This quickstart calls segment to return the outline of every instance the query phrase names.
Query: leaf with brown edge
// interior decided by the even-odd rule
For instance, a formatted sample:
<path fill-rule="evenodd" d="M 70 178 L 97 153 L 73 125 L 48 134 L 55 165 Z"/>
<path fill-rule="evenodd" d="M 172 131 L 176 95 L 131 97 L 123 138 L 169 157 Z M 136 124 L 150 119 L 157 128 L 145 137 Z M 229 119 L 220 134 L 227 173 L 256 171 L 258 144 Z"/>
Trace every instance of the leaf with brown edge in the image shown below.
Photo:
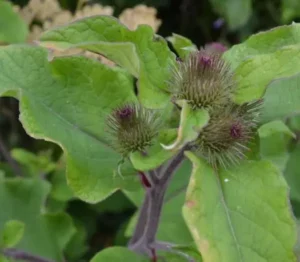
<path fill-rule="evenodd" d="M 293 249 L 296 242 L 296 227 L 288 201 L 288 190 L 286 182 L 278 170 L 269 161 L 245 161 L 241 165 L 233 167 L 227 170 L 221 169 L 216 172 L 204 160 L 197 158 L 191 151 L 185 154 L 193 162 L 193 171 L 186 197 L 186 203 L 183 209 L 183 214 L 204 261 L 209 262 L 259 262 L 270 261 L 274 262 L 291 261 L 297 261 Z"/>

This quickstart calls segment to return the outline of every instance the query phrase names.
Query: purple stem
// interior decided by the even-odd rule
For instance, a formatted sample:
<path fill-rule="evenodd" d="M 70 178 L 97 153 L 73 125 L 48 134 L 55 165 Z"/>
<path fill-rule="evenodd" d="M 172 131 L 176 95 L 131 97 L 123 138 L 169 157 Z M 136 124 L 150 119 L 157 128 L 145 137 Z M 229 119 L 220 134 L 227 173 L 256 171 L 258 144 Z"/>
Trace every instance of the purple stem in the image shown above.
<path fill-rule="evenodd" d="M 169 162 L 168 166 L 164 169 L 158 170 L 161 172 L 154 171 L 149 173 L 151 181 L 153 182 L 151 187 L 146 189 L 146 195 L 142 206 L 140 212 L 136 228 L 132 237 L 129 243 L 129 248 L 134 251 L 138 253 L 146 254 L 150 256 L 154 247 L 156 234 L 158 229 L 162 208 L 166 191 L 171 180 L 175 173 L 175 172 L 182 162 L 184 158 L 184 151 L 188 148 L 184 148 Z"/>
<path fill-rule="evenodd" d="M 54 262 L 56 261 L 47 259 L 34 255 L 31 254 L 21 250 L 19 250 L 12 248 L 7 248 L 9 249 L 5 249 L 1 252 L 7 257 L 12 258 L 18 260 L 22 260 L 30 262 Z"/>

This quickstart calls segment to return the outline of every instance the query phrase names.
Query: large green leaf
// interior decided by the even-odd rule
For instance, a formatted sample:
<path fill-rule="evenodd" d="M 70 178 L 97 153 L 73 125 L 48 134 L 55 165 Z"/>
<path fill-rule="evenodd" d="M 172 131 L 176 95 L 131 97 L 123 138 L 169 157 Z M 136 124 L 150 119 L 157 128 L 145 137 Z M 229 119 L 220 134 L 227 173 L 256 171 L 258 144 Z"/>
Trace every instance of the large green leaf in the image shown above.
<path fill-rule="evenodd" d="M 8 43 L 20 43 L 25 42 L 28 34 L 28 29 L 26 24 L 21 18 L 13 9 L 13 8 L 12 4 L 7 1 L 3 0 L 0 0 L 0 44 L 1 42 Z"/>
<path fill-rule="evenodd" d="M 260 55 L 273 53 L 285 47 L 299 44 L 300 40 L 300 24 L 296 23 L 291 24 L 293 25 L 286 25 L 277 27 L 267 31 L 258 33 L 251 36 L 245 41 L 243 43 L 235 45 L 228 50 L 224 55 L 226 59 L 230 62 L 233 68 L 235 68 L 246 60 L 251 57 Z"/>
<path fill-rule="evenodd" d="M 126 261 L 135 262 L 148 262 L 149 258 L 144 257 L 137 254 L 124 247 L 112 247 L 104 250 L 95 255 L 90 262 L 109 262 L 107 261 L 122 262 Z"/>
<path fill-rule="evenodd" d="M 83 225 L 82 224 L 75 221 L 76 231 L 76 232 L 68 243 L 65 250 L 66 258 L 67 261 L 80 261 L 80 260 L 87 251 L 88 249 L 87 233 Z"/>
<path fill-rule="evenodd" d="M 268 85 L 273 80 L 284 77 L 289 77 L 294 75 L 300 72 L 300 45 L 294 45 L 284 48 L 280 49 L 272 53 L 255 56 L 248 59 L 239 65 L 235 71 L 238 84 L 238 88 L 234 99 L 238 103 L 242 103 L 261 98 L 263 96 Z"/>
<path fill-rule="evenodd" d="M 288 201 L 288 189 L 285 181 L 277 169 L 269 161 L 246 161 L 238 166 L 225 170 L 214 171 L 204 160 L 198 158 L 192 153 L 188 151 L 187 155 L 193 163 L 193 172 L 188 189 L 186 201 L 183 211 L 186 220 L 204 261 L 215 262 L 242 262 L 263 262 L 268 261 L 277 262 L 288 261 L 297 261 L 293 250 L 296 240 L 296 226 L 291 213 Z"/>
<path fill-rule="evenodd" d="M 300 260 L 300 222 L 298 219 L 297 224 L 297 231 L 298 239 L 295 249 L 295 251 L 298 261 Z"/>
<path fill-rule="evenodd" d="M 41 212 L 47 194 L 49 193 L 50 187 L 48 183 L 44 181 L 35 179 L 5 179 L 2 175 L 0 178 L 0 204 L 1 208 L 0 217 L 0 228 L 3 228 L 5 223 L 10 220 L 17 220 L 25 224 L 25 231 L 22 239 L 16 246 L 16 248 L 50 259 L 52 259 L 58 262 L 63 261 L 62 252 L 53 231 L 49 230 L 47 222 Z"/>
<path fill-rule="evenodd" d="M 51 155 L 50 157 L 51 152 L 41 152 L 37 155 L 26 150 L 22 148 L 14 148 L 11 152 L 12 157 L 19 163 L 23 165 L 27 170 L 27 173 L 31 176 L 42 176 L 47 174 L 55 169 L 56 165 L 55 163 L 51 161 Z"/>
<path fill-rule="evenodd" d="M 46 49 L 27 46 L 10 46 L 0 49 L 0 94 L 13 90 L 20 100 L 20 119 L 28 134 L 36 138 L 52 141 L 60 145 L 66 153 L 67 159 L 67 178 L 69 184 L 77 196 L 87 201 L 96 202 L 106 197 L 118 188 L 128 185 L 133 188 L 138 182 L 132 172 L 132 168 L 125 164 L 122 171 L 123 177 L 113 176 L 113 170 L 116 169 L 119 157 L 105 142 L 106 134 L 106 119 L 112 108 L 125 102 L 135 100 L 132 77 L 119 68 L 110 68 L 94 60 L 82 57 L 70 57 L 58 58 L 48 63 Z"/>
<path fill-rule="evenodd" d="M 244 25 L 248 20 L 249 19 L 252 12 L 252 4 L 251 0 L 210 0 L 211 3 L 214 9 L 220 14 L 224 17 L 227 22 L 230 29 L 234 30 Z"/>
<path fill-rule="evenodd" d="M 63 166 L 58 166 L 55 171 L 51 174 L 50 183 L 51 181 L 51 189 L 50 196 L 57 201 L 64 202 L 66 202 L 70 200 L 74 197 L 70 187 L 68 187 L 65 174 L 65 168 L 64 164 L 60 164 Z"/>
<path fill-rule="evenodd" d="M 106 16 L 98 16 L 83 19 L 62 27 L 57 28 L 46 32 L 41 36 L 41 44 L 48 47 L 55 47 L 64 49 L 71 48 L 82 48 L 94 52 L 102 54 L 126 69 L 135 76 L 138 77 L 139 95 L 140 101 L 147 107 L 155 108 L 164 107 L 169 98 L 166 92 L 167 84 L 166 80 L 170 77 L 171 69 L 175 60 L 175 56 L 169 49 L 165 40 L 158 36 L 154 35 L 153 29 L 150 26 L 144 25 L 139 26 L 135 31 L 131 31 L 123 25 L 115 18 Z"/>
<path fill-rule="evenodd" d="M 281 18 L 283 23 L 291 22 L 293 18 L 299 17 L 300 13 L 300 2 L 297 0 L 281 0 Z"/>
<path fill-rule="evenodd" d="M 0 254 L 0 262 L 10 262 L 4 255 Z"/>
<path fill-rule="evenodd" d="M 16 220 L 10 220 L 6 222 L 3 229 L 1 230 L 0 231 L 0 237 L 1 235 L 0 242 L 0 247 L 3 248 L 9 248 L 13 247 L 17 244 L 19 243 L 23 236 L 25 227 L 24 223 L 20 221 Z"/>
<path fill-rule="evenodd" d="M 64 250 L 71 239 L 76 233 L 76 229 L 73 224 L 72 218 L 68 215 L 65 213 L 57 213 L 53 214 L 45 214 L 44 216 L 47 226 L 50 231 L 54 236 L 60 249 L 60 250 Z"/>
<path fill-rule="evenodd" d="M 296 114 L 300 114 L 300 75 L 298 74 L 292 77 L 279 79 L 270 83 L 267 87 L 266 93 L 263 97 L 264 101 L 262 109 L 261 121 L 265 122 L 276 119 L 282 119 Z"/>
<path fill-rule="evenodd" d="M 261 126 L 258 130 L 259 135 L 260 139 L 260 155 L 263 159 L 267 160 L 272 161 L 274 165 L 278 167 L 280 171 L 284 171 L 287 162 L 289 157 L 288 148 L 290 142 L 292 138 L 295 138 L 295 134 L 281 121 L 277 120 L 265 124 Z"/>
<path fill-rule="evenodd" d="M 238 82 L 238 89 L 235 97 L 236 103 L 242 103 L 256 99 L 257 99 L 263 96 L 268 85 L 275 79 L 292 76 L 300 72 L 299 54 L 300 46 L 300 24 L 291 24 L 293 25 L 277 27 L 271 30 L 254 35 L 244 42 L 244 43 L 234 46 L 224 54 L 225 59 L 230 62 L 233 69 L 235 69 L 236 78 Z"/>
<path fill-rule="evenodd" d="M 300 146 L 298 143 L 294 150 L 290 153 L 290 157 L 287 163 L 285 173 L 285 177 L 290 187 L 290 196 L 292 200 L 295 200 L 300 201 L 300 171 L 299 167 L 300 153 Z"/>
<path fill-rule="evenodd" d="M 172 36 L 167 38 L 167 40 L 171 42 L 173 47 L 178 54 L 180 58 L 184 58 L 192 51 L 196 51 L 197 49 L 197 48 L 190 39 L 187 38 L 183 36 L 176 34 L 172 34 Z"/>

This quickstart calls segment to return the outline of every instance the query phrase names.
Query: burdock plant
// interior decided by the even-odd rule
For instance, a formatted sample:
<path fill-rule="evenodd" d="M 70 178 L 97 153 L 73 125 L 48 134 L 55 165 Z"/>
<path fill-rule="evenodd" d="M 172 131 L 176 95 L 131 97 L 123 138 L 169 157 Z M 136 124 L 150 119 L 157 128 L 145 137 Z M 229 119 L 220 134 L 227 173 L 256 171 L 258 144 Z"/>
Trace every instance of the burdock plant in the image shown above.
<path fill-rule="evenodd" d="M 165 39 L 155 34 L 150 26 L 142 25 L 131 31 L 113 17 L 97 16 L 87 18 L 44 32 L 36 46 L 14 45 L 0 47 L 0 95 L 11 96 L 20 100 L 20 119 L 27 132 L 34 137 L 57 143 L 65 152 L 67 180 L 76 197 L 90 203 L 102 201 L 118 190 L 122 190 L 138 207 L 138 220 L 132 220 L 128 232 L 130 239 L 126 248 L 114 247 L 103 250 L 93 258 L 91 262 L 114 261 L 130 262 L 151 261 L 237 262 L 248 261 L 296 262 L 293 250 L 296 240 L 295 224 L 290 211 L 287 183 L 281 173 L 285 171 L 289 182 L 298 180 L 291 171 L 298 170 L 299 147 L 290 143 L 300 140 L 289 128 L 289 123 L 297 123 L 300 103 L 297 86 L 300 69 L 299 24 L 279 28 L 253 36 L 248 40 L 227 50 L 221 45 L 214 43 L 199 50 L 190 40 L 175 34 L 167 39 L 173 47 L 172 52 Z M 62 246 L 57 236 L 62 232 L 50 232 L 60 227 L 51 219 L 49 234 L 50 246 L 39 253 L 37 246 L 40 240 L 32 225 L 25 227 L 26 238 L 15 248 L 0 241 L 0 261 L 3 255 L 17 259 L 23 258 L 29 261 L 63 261 Z M 1 175 L 0 184 L 1 205 L 0 221 L 25 217 L 12 204 L 32 196 L 27 192 L 38 193 L 28 205 L 36 202 L 34 217 L 39 229 L 48 227 L 48 219 L 36 219 L 50 186 L 31 189 L 28 184 L 19 187 L 19 181 L 13 184 Z M 81 49 L 102 55 L 114 62 L 108 66 L 98 60 L 81 56 L 64 56 L 54 57 L 53 49 L 64 50 L 72 48 Z M 291 193 L 297 202 L 299 194 L 294 183 Z M 21 196 L 23 190 L 27 196 L 9 200 L 15 191 Z M 113 176 L 119 167 L 122 176 Z M 60 247 L 57 251 L 50 254 L 54 247 Z M 167 242 L 157 241 L 158 236 Z M 35 243 L 29 243 L 31 239 L 37 239 Z M 144 199 L 140 199 L 141 193 L 145 194 Z M 167 213 L 161 214 L 164 206 Z M 60 211 L 66 205 L 59 205 Z M 15 186 L 20 190 L 11 190 Z"/>
<path fill-rule="evenodd" d="M 156 250 L 167 250 L 175 252 L 170 243 L 159 243 L 155 239 L 165 194 L 172 177 L 184 158 L 184 151 L 189 150 L 195 152 L 208 161 L 216 171 L 220 167 L 229 167 L 245 157 L 245 153 L 248 149 L 248 145 L 255 131 L 259 109 L 259 101 L 238 105 L 234 103 L 233 98 L 237 85 L 234 75 L 229 66 L 222 58 L 222 54 L 211 49 L 200 49 L 189 54 L 186 59 L 178 61 L 169 82 L 169 90 L 171 94 L 171 102 L 180 104 L 185 100 L 193 112 L 204 109 L 209 113 L 210 119 L 199 132 L 196 139 L 185 144 L 181 148 L 170 161 L 157 168 L 145 172 L 139 171 L 142 182 L 146 189 L 146 197 L 142 206 L 137 226 L 129 245 L 131 249 L 143 254 L 147 254 L 156 262 Z M 126 105 L 113 110 L 108 119 L 108 125 L 114 138 L 113 145 L 124 157 L 128 157 L 130 153 L 138 151 L 147 157 L 149 147 L 154 144 L 153 139 L 158 136 L 159 119 L 158 115 L 140 105 Z M 194 261 L 188 255 L 178 252 L 189 260 Z M 196 126 L 191 126 L 192 130 Z"/>

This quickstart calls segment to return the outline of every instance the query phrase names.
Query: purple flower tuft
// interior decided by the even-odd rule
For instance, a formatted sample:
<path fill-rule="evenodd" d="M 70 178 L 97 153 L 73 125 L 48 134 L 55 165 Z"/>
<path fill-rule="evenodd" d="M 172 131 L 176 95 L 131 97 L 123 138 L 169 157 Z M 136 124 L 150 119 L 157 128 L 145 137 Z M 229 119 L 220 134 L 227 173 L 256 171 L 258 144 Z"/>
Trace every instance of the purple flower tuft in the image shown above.
<path fill-rule="evenodd" d="M 134 112 L 134 109 L 131 107 L 127 106 L 127 107 L 122 108 L 118 110 L 117 109 L 117 113 L 116 111 L 118 117 L 121 119 L 126 119 L 132 116 Z"/>
<path fill-rule="evenodd" d="M 154 137 L 158 134 L 159 125 L 159 121 L 158 114 L 153 111 L 149 109 L 144 108 L 138 104 L 127 104 L 120 107 L 114 109 L 108 117 L 107 122 L 109 129 L 109 134 L 111 141 L 111 145 L 121 154 L 125 157 L 131 152 L 139 151 L 140 152 L 145 152 L 146 147 L 150 146 Z"/>
<path fill-rule="evenodd" d="M 236 123 L 232 124 L 232 125 L 230 129 L 230 134 L 232 138 L 237 139 L 241 138 L 242 136 L 242 127 L 239 123 Z"/>
<path fill-rule="evenodd" d="M 212 64 L 212 59 L 207 55 L 200 55 L 200 59 L 199 59 L 201 64 L 206 67 L 207 66 L 211 66 Z"/>

